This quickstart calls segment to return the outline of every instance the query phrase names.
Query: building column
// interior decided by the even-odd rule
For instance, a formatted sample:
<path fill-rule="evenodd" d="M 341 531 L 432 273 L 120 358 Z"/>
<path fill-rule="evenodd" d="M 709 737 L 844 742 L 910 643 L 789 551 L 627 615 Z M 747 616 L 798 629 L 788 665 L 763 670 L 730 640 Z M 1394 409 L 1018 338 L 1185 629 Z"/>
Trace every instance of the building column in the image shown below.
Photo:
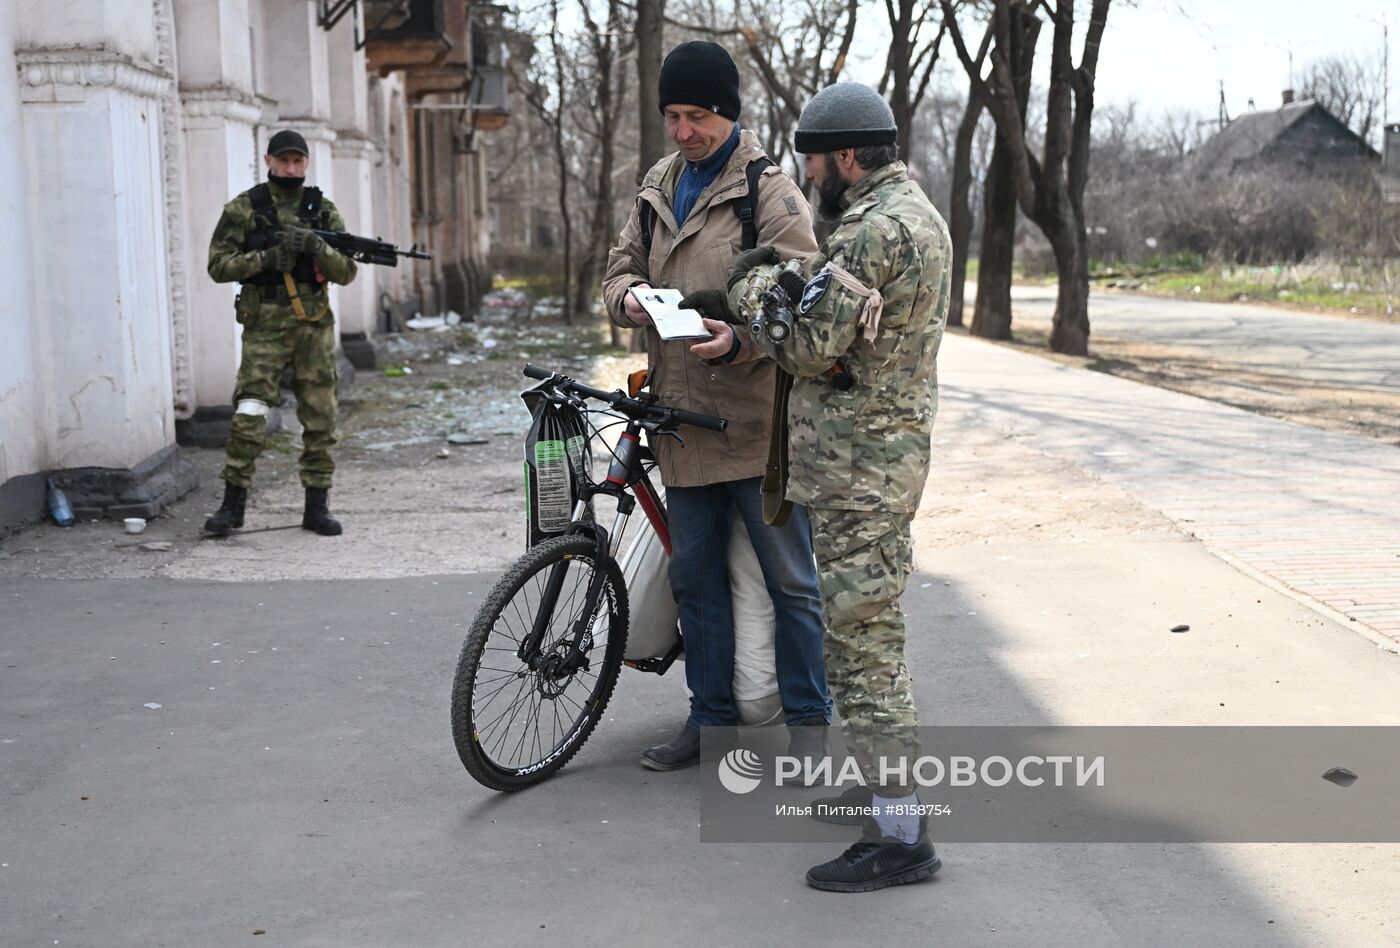
<path fill-rule="evenodd" d="M 45 422 L 44 390 L 39 348 L 43 315 L 36 309 L 30 224 L 30 205 L 25 164 L 23 132 L 0 135 L 0 180 L 11 184 L 0 193 L 0 284 L 5 287 L 4 345 L 0 345 L 0 531 L 41 519 L 44 512 Z M 21 106 L 14 52 L 15 46 L 16 10 L 11 3 L 0 3 L 0 127 L 21 131 Z"/>
<path fill-rule="evenodd" d="M 379 236 L 374 228 L 374 211 L 371 169 L 376 149 L 369 135 L 369 92 L 364 51 L 354 49 L 354 25 L 347 19 L 336 26 L 328 36 L 331 117 L 336 139 L 332 145 L 333 179 L 332 195 L 349 231 L 364 236 Z M 356 368 L 374 369 L 380 360 L 373 339 L 379 328 L 375 271 L 382 267 L 364 264 L 356 281 L 340 290 L 339 320 L 343 352 Z M 364 15 L 357 4 L 352 16 L 359 20 Z"/>
<path fill-rule="evenodd" d="M 188 313 L 192 412 L 177 424 L 180 443 L 212 447 L 226 443 L 240 350 L 241 328 L 233 317 L 237 284 L 216 284 L 206 274 L 208 243 L 226 202 L 261 179 L 255 128 L 263 110 L 254 93 L 249 40 L 250 19 L 246 0 L 174 0 L 178 58 L 179 99 L 183 120 L 183 140 L 187 276 L 185 294 Z"/>
<path fill-rule="evenodd" d="M 263 28 L 258 38 L 262 80 L 259 91 L 277 102 L 278 128 L 293 128 L 304 136 L 311 151 L 307 182 L 322 188 L 330 199 L 340 207 L 340 198 L 335 189 L 332 145 L 336 137 L 331 115 L 328 34 L 318 26 L 316 4 L 303 0 L 280 0 L 263 4 Z M 342 288 L 330 285 L 330 302 L 340 331 Z M 258 143 L 264 151 L 267 142 Z"/>
<path fill-rule="evenodd" d="M 39 340 L 49 407 L 44 456 L 81 515 L 152 516 L 195 484 L 194 475 L 175 448 L 171 318 L 161 101 L 173 78 L 156 66 L 155 8 L 107 0 L 74 0 L 64 5 L 65 17 L 53 17 L 50 4 L 28 0 L 19 8 L 17 60 L 28 189 L 47 196 L 43 206 L 32 209 L 36 308 L 44 326 Z"/>
<path fill-rule="evenodd" d="M 394 73 L 387 77 L 371 79 L 370 88 L 370 134 L 375 146 L 371 175 L 375 234 L 401 246 L 414 243 L 411 216 L 409 117 L 401 73 Z M 396 268 L 375 268 L 376 295 L 387 299 L 392 310 L 390 328 L 399 328 L 396 324 L 409 317 L 420 307 L 414 291 L 418 271 L 431 266 L 430 262 L 404 261 Z"/>

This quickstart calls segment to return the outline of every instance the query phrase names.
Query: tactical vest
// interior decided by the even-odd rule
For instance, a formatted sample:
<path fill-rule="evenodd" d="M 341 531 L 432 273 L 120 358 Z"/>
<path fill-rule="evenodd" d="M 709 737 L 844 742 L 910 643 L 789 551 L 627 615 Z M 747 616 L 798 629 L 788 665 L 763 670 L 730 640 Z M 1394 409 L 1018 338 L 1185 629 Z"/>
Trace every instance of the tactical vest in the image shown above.
<path fill-rule="evenodd" d="M 278 243 L 278 216 L 268 183 L 260 183 L 247 192 L 253 210 L 255 227 L 248 235 L 242 247 L 246 251 L 266 249 Z M 303 187 L 302 198 L 295 215 L 302 226 L 312 229 L 328 229 L 323 217 L 323 195 L 319 187 Z M 313 257 L 308 254 L 298 254 L 291 275 L 298 284 L 316 285 L 318 281 Z M 241 283 L 262 286 L 283 286 L 283 278 L 281 272 L 264 270 Z"/>

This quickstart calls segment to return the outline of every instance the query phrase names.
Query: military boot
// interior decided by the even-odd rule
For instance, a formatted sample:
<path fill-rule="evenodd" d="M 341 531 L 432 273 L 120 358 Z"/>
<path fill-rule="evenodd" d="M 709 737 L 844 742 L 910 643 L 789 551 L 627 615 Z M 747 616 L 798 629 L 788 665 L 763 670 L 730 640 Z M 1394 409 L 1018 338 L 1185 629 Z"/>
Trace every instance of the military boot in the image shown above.
<path fill-rule="evenodd" d="M 209 533 L 216 536 L 227 536 L 232 530 L 243 527 L 248 493 L 248 489 L 225 481 L 225 492 L 221 507 L 204 523 L 204 529 Z"/>
<path fill-rule="evenodd" d="M 303 529 L 313 531 L 322 536 L 336 536 L 342 533 L 341 524 L 328 511 L 328 488 L 320 488 L 306 487 L 305 492 L 305 507 L 302 525 Z"/>

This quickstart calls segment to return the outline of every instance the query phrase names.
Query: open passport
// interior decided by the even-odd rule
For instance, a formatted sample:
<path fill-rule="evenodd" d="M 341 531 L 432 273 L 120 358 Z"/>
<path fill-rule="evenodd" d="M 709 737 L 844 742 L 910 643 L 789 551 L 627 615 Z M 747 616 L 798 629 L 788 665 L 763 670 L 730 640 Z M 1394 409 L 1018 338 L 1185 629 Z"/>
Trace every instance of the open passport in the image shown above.
<path fill-rule="evenodd" d="M 669 288 L 652 288 L 634 287 L 629 292 L 647 313 L 662 339 L 666 341 L 709 338 L 711 334 L 703 325 L 699 312 L 692 309 L 679 309 L 678 305 L 685 295 L 678 290 Z"/>

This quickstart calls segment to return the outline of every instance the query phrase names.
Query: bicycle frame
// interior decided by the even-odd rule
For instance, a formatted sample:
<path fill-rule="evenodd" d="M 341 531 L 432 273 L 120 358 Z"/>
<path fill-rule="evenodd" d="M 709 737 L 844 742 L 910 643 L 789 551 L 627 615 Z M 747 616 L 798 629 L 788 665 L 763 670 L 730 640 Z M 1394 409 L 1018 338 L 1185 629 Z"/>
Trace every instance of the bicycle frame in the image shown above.
<path fill-rule="evenodd" d="M 591 632 L 602 602 L 605 571 L 600 566 L 617 557 L 613 545 L 620 540 L 627 521 L 638 502 L 669 557 L 672 547 L 666 510 L 644 467 L 651 451 L 641 443 L 642 422 L 630 418 L 618 441 L 604 482 L 583 484 L 570 523 L 563 535 L 586 535 L 592 538 L 599 568 L 593 572 L 582 613 L 574 626 L 570 648 L 564 656 L 546 656 L 540 648 L 554 615 L 570 563 L 566 559 L 552 566 L 530 633 L 522 640 L 516 656 L 532 670 L 562 676 L 589 669 L 588 652 L 593 645 Z M 613 497 L 618 508 L 611 531 L 594 521 L 583 519 L 589 503 L 597 496 Z M 663 675 L 683 651 L 678 641 L 664 657 L 625 662 L 629 667 Z"/>

